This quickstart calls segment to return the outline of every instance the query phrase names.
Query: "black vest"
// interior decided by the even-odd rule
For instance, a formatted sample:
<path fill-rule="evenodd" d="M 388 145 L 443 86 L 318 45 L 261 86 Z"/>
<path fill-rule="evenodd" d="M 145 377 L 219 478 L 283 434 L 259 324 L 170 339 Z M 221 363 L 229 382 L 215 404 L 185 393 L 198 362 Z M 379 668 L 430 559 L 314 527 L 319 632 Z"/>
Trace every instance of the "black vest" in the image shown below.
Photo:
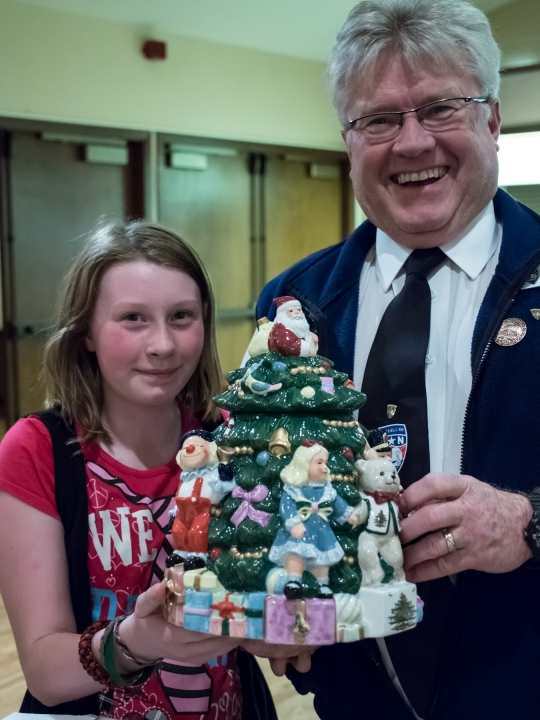
<path fill-rule="evenodd" d="M 88 502 L 85 465 L 79 442 L 72 442 L 75 435 L 74 428 L 65 423 L 57 410 L 49 410 L 38 415 L 51 435 L 54 461 L 55 493 L 57 509 L 64 528 L 64 540 L 68 566 L 70 594 L 78 633 L 82 633 L 92 622 L 90 579 L 88 568 Z M 242 720 L 278 720 L 272 699 L 263 675 L 256 661 L 249 653 L 239 650 L 237 656 L 243 702 Z M 23 713 L 77 715 L 99 715 L 99 695 L 95 694 L 51 707 L 43 705 L 27 691 L 19 711 Z"/>

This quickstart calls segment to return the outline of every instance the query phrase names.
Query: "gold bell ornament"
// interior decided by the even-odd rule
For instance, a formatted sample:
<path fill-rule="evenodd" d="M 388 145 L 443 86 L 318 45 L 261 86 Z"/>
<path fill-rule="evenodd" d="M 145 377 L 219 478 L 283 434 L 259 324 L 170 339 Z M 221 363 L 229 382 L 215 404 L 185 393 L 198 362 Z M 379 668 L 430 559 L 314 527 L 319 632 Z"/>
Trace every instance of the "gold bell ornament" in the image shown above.
<path fill-rule="evenodd" d="M 278 457 L 291 452 L 291 445 L 288 438 L 288 432 L 283 428 L 278 428 L 271 437 L 269 443 L 269 451 L 271 455 Z"/>

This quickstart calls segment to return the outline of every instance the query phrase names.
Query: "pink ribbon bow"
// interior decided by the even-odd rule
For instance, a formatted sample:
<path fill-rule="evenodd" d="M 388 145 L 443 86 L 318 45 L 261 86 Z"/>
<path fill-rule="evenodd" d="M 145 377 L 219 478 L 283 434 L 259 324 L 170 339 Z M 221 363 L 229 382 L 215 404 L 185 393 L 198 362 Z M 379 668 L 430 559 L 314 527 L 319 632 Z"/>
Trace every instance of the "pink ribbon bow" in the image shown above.
<path fill-rule="evenodd" d="M 254 489 L 249 492 L 238 486 L 235 487 L 232 492 L 232 497 L 244 500 L 231 517 L 231 521 L 237 526 L 247 517 L 263 527 L 267 525 L 273 514 L 253 508 L 252 503 L 259 502 L 265 499 L 269 493 L 268 488 L 262 484 L 257 484 Z"/>

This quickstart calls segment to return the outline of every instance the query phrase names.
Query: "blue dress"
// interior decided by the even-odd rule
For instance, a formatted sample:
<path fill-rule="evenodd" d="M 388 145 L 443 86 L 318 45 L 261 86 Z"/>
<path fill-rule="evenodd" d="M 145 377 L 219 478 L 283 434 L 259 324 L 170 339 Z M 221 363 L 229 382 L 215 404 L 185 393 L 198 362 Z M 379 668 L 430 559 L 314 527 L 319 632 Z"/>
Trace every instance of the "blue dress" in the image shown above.
<path fill-rule="evenodd" d="M 283 566 L 287 555 L 300 555 L 305 559 L 306 569 L 321 566 L 330 566 L 340 561 L 344 552 L 328 522 L 332 518 L 343 524 L 354 510 L 337 493 L 330 482 L 313 484 L 303 486 L 285 485 L 281 499 L 279 512 L 284 525 L 279 531 L 269 553 L 269 560 Z M 293 537 L 290 532 L 292 527 L 303 522 L 306 529 L 303 537 L 299 539 Z"/>

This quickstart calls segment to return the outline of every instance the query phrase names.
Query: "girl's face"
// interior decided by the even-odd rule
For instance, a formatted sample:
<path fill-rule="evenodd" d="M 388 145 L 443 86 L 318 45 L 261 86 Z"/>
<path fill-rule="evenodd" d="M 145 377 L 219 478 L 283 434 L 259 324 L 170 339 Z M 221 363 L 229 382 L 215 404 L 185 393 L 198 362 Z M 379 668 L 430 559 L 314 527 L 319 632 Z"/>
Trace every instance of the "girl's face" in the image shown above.
<path fill-rule="evenodd" d="M 311 459 L 308 471 L 308 479 L 310 483 L 315 483 L 326 482 L 328 479 L 328 470 L 327 463 L 328 455 L 325 451 L 321 451 Z"/>
<path fill-rule="evenodd" d="M 86 342 L 87 349 L 96 353 L 102 377 L 106 403 L 111 404 L 115 399 L 148 406 L 171 404 L 186 384 L 196 368 L 203 347 L 204 330 L 200 292 L 197 284 L 189 275 L 175 269 L 140 260 L 111 266 L 103 275 Z"/>

